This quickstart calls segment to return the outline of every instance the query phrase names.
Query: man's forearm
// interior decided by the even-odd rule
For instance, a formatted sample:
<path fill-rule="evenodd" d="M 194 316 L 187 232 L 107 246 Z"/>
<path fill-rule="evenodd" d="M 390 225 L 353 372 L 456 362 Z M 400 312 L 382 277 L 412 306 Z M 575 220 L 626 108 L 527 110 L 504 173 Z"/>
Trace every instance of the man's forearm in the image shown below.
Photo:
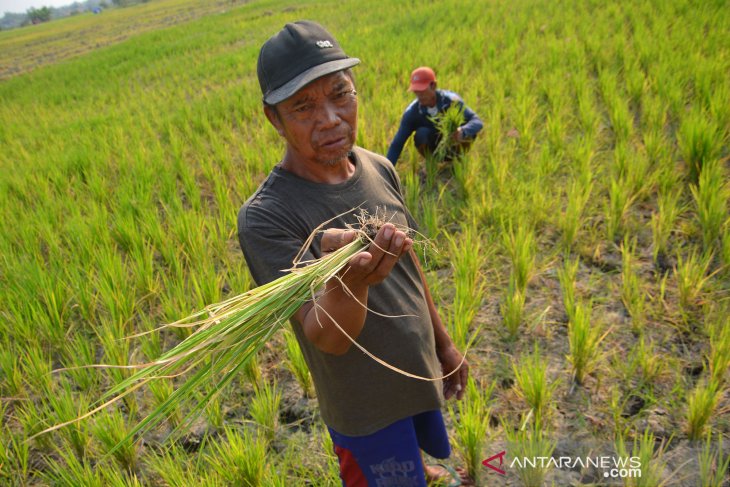
<path fill-rule="evenodd" d="M 344 289 L 339 281 L 333 280 L 327 285 L 324 293 L 314 301 L 303 306 L 300 323 L 308 339 L 323 352 L 341 356 L 348 351 L 352 343 L 342 332 L 337 325 L 341 328 L 354 340 L 358 337 L 363 328 L 367 312 L 366 308 L 368 295 L 368 286 L 362 286 L 358 289 L 354 286 L 348 286 L 349 292 Z"/>

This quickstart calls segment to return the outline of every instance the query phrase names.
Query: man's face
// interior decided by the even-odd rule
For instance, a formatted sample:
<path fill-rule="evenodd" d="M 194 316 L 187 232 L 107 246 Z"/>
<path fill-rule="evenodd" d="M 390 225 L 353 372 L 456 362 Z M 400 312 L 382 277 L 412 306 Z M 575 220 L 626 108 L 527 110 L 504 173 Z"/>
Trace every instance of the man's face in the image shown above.
<path fill-rule="evenodd" d="M 413 92 L 416 96 L 420 105 L 427 107 L 432 107 L 436 105 L 436 85 L 432 82 L 426 89 L 422 90 L 413 90 Z"/>
<path fill-rule="evenodd" d="M 350 77 L 343 72 L 337 72 L 318 79 L 305 86 L 292 96 L 276 105 L 278 116 L 268 107 L 264 108 L 268 118 L 282 136 L 286 139 L 289 156 L 298 162 L 311 162 L 327 165 L 334 165 L 342 161 L 352 149 L 356 137 L 358 104 L 353 82 Z"/>

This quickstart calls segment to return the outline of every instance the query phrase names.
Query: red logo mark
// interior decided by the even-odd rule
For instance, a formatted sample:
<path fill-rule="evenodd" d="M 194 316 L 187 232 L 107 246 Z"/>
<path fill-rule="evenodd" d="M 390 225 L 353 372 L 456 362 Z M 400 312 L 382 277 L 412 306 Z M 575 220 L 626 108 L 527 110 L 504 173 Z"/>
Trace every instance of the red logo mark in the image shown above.
<path fill-rule="evenodd" d="M 506 454 L 506 451 L 501 451 L 501 452 L 486 459 L 481 463 L 485 466 L 495 471 L 501 475 L 506 475 L 506 471 L 491 464 L 492 461 L 498 458 L 499 460 L 499 466 L 503 466 L 503 459 Z"/>

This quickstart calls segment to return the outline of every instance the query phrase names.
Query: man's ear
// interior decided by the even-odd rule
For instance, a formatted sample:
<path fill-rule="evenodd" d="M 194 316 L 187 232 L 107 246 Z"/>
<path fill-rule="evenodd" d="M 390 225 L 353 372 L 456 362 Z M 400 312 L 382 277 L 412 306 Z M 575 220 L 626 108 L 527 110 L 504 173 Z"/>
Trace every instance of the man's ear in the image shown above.
<path fill-rule="evenodd" d="M 269 105 L 264 104 L 264 111 L 267 118 L 272 125 L 283 138 L 284 135 L 283 124 L 282 124 L 276 108 Z"/>

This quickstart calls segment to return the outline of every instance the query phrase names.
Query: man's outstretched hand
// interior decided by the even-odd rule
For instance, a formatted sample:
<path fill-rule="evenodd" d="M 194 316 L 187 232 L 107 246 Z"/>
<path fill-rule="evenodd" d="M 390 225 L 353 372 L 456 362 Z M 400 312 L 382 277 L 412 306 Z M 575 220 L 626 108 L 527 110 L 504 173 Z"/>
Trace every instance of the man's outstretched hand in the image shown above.
<path fill-rule="evenodd" d="M 389 274 L 401 256 L 409 252 L 413 244 L 413 240 L 391 223 L 386 223 L 380 229 L 367 250 L 357 254 L 350 259 L 348 266 L 342 274 L 342 279 L 348 287 L 353 286 L 357 287 L 368 286 L 382 282 Z M 334 251 L 351 242 L 356 235 L 355 230 L 329 229 L 324 232 L 321 241 L 321 250 L 326 253 Z"/>

